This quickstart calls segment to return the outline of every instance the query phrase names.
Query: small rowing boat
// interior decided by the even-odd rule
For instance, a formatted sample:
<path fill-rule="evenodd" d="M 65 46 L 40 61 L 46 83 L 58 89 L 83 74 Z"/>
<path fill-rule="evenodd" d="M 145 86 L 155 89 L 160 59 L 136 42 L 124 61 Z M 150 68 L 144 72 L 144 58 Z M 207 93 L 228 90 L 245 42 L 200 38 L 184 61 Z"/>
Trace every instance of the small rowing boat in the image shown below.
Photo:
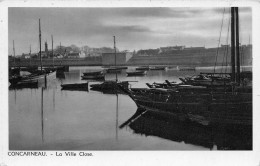
<path fill-rule="evenodd" d="M 127 76 L 143 76 L 147 74 L 147 72 L 145 71 L 135 71 L 133 72 L 127 72 Z"/>
<path fill-rule="evenodd" d="M 88 91 L 88 82 L 86 83 L 82 83 L 68 84 L 62 84 L 61 86 L 63 91 L 64 90 L 81 90 Z"/>

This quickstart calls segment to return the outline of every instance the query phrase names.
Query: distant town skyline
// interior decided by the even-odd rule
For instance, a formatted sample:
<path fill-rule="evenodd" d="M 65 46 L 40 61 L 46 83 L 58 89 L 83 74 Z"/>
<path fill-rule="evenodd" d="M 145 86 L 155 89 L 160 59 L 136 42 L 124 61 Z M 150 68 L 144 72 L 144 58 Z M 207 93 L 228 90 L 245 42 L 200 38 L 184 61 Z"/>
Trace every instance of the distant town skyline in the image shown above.
<path fill-rule="evenodd" d="M 51 47 L 51 35 L 53 35 L 55 49 L 60 43 L 64 46 L 69 46 L 73 44 L 79 47 L 85 46 L 96 47 L 113 47 L 113 36 L 116 36 L 117 48 L 121 50 L 128 50 L 153 49 L 161 47 L 180 45 L 184 45 L 187 47 L 217 47 L 220 34 L 221 32 L 221 37 L 220 44 L 231 44 L 227 37 L 230 20 L 229 8 L 164 8 L 105 8 L 17 8 L 12 7 L 8 9 L 8 29 L 9 45 L 8 54 L 13 55 L 13 39 L 15 42 L 15 47 L 16 55 L 20 55 L 23 53 L 29 53 L 31 44 L 32 52 L 39 52 L 39 25 L 38 20 L 41 19 L 42 45 L 42 50 L 44 50 L 44 42 L 47 41 L 50 49 Z M 252 13 L 251 8 L 239 8 L 240 20 L 240 43 L 245 44 L 252 43 L 250 38 L 252 35 Z M 223 19 L 223 26 L 221 31 L 222 17 Z M 225 9 L 225 15 L 222 14 Z"/>

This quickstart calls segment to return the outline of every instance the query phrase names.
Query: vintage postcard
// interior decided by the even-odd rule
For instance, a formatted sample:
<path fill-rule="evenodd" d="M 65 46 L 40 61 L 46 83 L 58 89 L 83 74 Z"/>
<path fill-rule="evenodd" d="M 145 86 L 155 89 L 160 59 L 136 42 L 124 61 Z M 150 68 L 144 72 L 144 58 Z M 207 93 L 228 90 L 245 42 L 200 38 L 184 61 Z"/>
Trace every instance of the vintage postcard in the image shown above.
<path fill-rule="evenodd" d="M 259 89 L 257 91 L 259 63 L 259 12 L 260 5 L 255 1 L 221 1 L 217 3 L 205 1 L 186 2 L 178 1 L 130 1 L 126 2 L 116 1 L 37 1 L 20 1 L 12 2 L 0 1 L 1 60 L 1 125 L 0 166 L 19 165 L 23 164 L 32 165 L 39 160 L 46 161 L 47 165 L 68 164 L 78 164 L 105 165 L 129 165 L 158 164 L 163 163 L 167 165 L 259 165 L 259 132 L 258 111 Z"/>

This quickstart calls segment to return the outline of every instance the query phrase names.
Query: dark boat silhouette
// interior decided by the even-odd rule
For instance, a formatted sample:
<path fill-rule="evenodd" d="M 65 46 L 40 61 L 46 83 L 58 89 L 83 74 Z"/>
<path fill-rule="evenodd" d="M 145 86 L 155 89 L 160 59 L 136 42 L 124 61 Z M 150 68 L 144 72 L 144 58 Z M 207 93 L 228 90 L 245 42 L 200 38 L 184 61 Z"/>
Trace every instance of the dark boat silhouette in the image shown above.
<path fill-rule="evenodd" d="M 146 75 L 147 72 L 145 71 L 134 71 L 132 72 L 127 72 L 127 76 L 129 77 L 134 76 L 142 76 Z"/>
<path fill-rule="evenodd" d="M 252 150 L 252 128 L 244 128 L 239 130 L 227 128 L 217 128 L 199 125 L 199 124 L 187 121 L 180 121 L 173 116 L 168 115 L 154 112 L 146 111 L 138 109 L 135 114 L 120 126 L 121 129 L 125 126 L 129 126 L 135 133 L 147 136 L 154 136 L 176 142 L 183 142 L 186 144 L 191 144 L 205 147 L 211 149 L 215 147 L 219 150 Z"/>
<path fill-rule="evenodd" d="M 86 83 L 81 83 L 67 84 L 62 84 L 62 86 L 61 84 L 62 90 L 66 90 L 79 91 L 88 91 L 88 82 Z"/>

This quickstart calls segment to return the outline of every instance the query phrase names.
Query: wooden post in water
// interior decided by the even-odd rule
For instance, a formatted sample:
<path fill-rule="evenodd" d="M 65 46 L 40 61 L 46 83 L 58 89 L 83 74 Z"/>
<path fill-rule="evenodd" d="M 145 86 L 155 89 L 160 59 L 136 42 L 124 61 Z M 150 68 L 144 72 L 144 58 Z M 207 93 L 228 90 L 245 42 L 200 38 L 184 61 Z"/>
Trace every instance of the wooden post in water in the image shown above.
<path fill-rule="evenodd" d="M 235 13 L 236 17 L 235 24 L 236 22 L 235 26 L 236 25 L 235 29 L 236 27 L 236 62 L 237 70 L 236 81 L 239 85 L 240 83 L 240 54 L 239 47 L 240 49 L 239 44 L 239 18 L 238 7 L 235 7 Z"/>
<path fill-rule="evenodd" d="M 231 79 L 234 83 L 236 81 L 235 72 L 235 16 L 234 7 L 231 7 L 231 63 L 232 69 L 231 67 L 232 72 Z"/>

